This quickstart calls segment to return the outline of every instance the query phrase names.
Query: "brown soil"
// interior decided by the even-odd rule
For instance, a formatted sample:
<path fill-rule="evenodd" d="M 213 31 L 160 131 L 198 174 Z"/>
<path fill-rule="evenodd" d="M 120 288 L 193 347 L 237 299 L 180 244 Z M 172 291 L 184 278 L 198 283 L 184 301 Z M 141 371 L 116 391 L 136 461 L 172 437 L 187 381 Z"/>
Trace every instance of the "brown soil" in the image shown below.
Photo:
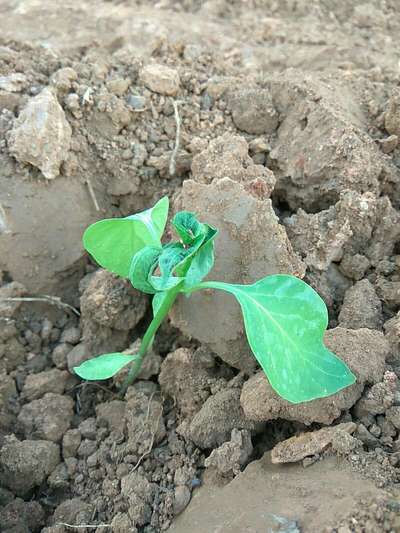
<path fill-rule="evenodd" d="M 335 0 L 164 0 L 68 0 L 60 2 L 2 0 L 0 7 L 0 531 L 10 533 L 88 531 L 188 532 L 399 532 L 400 528 L 400 146 L 399 38 L 400 8 L 396 0 L 357 1 Z M 190 209 L 220 229 L 213 277 L 246 284 L 268 274 L 280 272 L 301 276 L 321 294 L 328 306 L 330 322 L 325 342 L 353 369 L 358 383 L 332 397 L 295 406 L 278 398 L 249 352 L 238 307 L 228 295 L 208 293 L 177 301 L 169 321 L 161 329 L 139 377 L 122 401 L 115 395 L 120 378 L 99 384 L 82 383 L 70 372 L 75 365 L 102 352 L 134 350 L 150 319 L 150 301 L 127 283 L 96 267 L 85 254 L 80 240 L 85 226 L 100 218 L 127 215 L 145 208 L 167 193 L 174 209 Z"/>

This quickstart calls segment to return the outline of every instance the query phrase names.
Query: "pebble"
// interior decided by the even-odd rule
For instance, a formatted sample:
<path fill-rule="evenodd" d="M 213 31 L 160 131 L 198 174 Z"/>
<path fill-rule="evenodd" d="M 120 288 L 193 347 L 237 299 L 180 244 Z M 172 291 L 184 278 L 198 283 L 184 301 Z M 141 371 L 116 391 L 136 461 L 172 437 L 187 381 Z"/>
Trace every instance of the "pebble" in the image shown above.
<path fill-rule="evenodd" d="M 398 136 L 393 134 L 394 135 L 391 135 L 385 139 L 383 139 L 379 140 L 379 143 L 383 152 L 386 154 L 391 153 L 398 145 L 399 140 Z"/>
<path fill-rule="evenodd" d="M 180 87 L 180 80 L 178 72 L 176 70 L 161 64 L 152 64 L 144 67 L 140 73 L 140 78 L 144 85 L 153 92 L 169 96 L 176 96 Z"/>
<path fill-rule="evenodd" d="M 131 83 L 130 79 L 126 78 L 117 78 L 107 82 L 107 87 L 109 91 L 110 92 L 118 96 L 123 96 L 127 91 Z"/>
<path fill-rule="evenodd" d="M 26 87 L 27 83 L 27 79 L 25 75 L 21 73 L 12 73 L 7 76 L 0 76 L 0 89 L 9 92 L 20 92 Z"/>
<path fill-rule="evenodd" d="M 9 144 L 10 153 L 21 163 L 29 163 L 40 169 L 44 177 L 48 179 L 54 179 L 59 175 L 62 162 L 66 160 L 70 148 L 72 132 L 70 125 L 67 121 L 63 110 L 51 89 L 45 88 L 36 96 L 30 99 L 16 120 L 13 128 L 10 133 Z"/>
<path fill-rule="evenodd" d="M 136 95 L 130 94 L 126 99 L 127 104 L 136 111 L 141 111 L 145 110 L 146 106 L 146 101 L 145 97 Z"/>
<path fill-rule="evenodd" d="M 175 516 L 179 515 L 187 506 L 190 501 L 191 497 L 191 492 L 187 486 L 176 486 L 174 492 L 174 504 L 173 508 Z"/>

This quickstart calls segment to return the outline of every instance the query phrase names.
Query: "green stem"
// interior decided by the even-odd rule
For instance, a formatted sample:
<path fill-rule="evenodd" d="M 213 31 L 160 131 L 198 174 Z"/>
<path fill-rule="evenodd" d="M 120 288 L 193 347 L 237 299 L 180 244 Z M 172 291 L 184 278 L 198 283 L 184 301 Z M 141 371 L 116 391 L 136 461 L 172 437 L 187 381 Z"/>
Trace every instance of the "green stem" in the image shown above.
<path fill-rule="evenodd" d="M 164 319 L 168 314 L 168 313 L 179 293 L 179 286 L 177 286 L 166 293 L 161 305 L 145 333 L 143 337 L 137 357 L 133 362 L 125 379 L 120 390 L 121 397 L 123 396 L 128 388 L 133 382 L 140 371 L 143 360 L 147 352 L 153 341 L 154 336 Z"/>

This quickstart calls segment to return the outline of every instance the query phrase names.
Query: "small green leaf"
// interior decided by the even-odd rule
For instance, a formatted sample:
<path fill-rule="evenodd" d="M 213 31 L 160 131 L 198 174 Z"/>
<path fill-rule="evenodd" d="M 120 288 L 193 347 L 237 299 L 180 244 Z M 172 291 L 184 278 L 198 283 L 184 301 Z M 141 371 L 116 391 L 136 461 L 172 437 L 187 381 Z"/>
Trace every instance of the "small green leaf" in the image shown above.
<path fill-rule="evenodd" d="M 247 337 L 253 353 L 266 374 L 272 387 L 283 398 L 295 404 L 329 396 L 354 383 L 356 379 L 345 363 L 326 348 L 323 342 L 323 335 L 328 323 L 327 309 L 322 299 L 309 285 L 295 277 L 287 275 L 271 275 L 251 285 L 236 285 L 210 281 L 199 284 L 196 288 L 212 288 L 224 290 L 234 295 L 241 305 Z"/>
<path fill-rule="evenodd" d="M 136 359 L 137 355 L 127 355 L 120 353 L 110 353 L 108 354 L 104 354 L 86 361 L 79 366 L 73 368 L 76 374 L 83 379 L 92 381 L 103 380 L 110 378 L 127 365 Z"/>
<path fill-rule="evenodd" d="M 200 235 L 200 234 L 205 233 L 204 225 L 198 221 L 196 217 L 193 213 L 186 211 L 179 211 L 174 217 L 171 222 L 180 238 L 185 245 L 189 245 L 193 243 L 194 239 Z"/>
<path fill-rule="evenodd" d="M 185 278 L 185 287 L 188 288 L 197 284 L 209 273 L 213 266 L 214 262 L 214 239 L 218 232 L 218 231 L 210 226 L 206 225 L 208 231 L 202 244 L 196 252 L 186 273 Z"/>
<path fill-rule="evenodd" d="M 83 236 L 83 243 L 85 248 L 93 257 L 100 266 L 123 277 L 129 277 L 129 272 L 133 256 L 146 245 L 162 247 L 160 240 L 164 230 L 168 215 L 169 203 L 168 197 L 164 197 L 152 208 L 125 218 L 104 219 L 89 226 Z"/>
<path fill-rule="evenodd" d="M 159 265 L 161 276 L 158 281 L 159 290 L 164 290 L 168 288 L 168 283 L 172 275 L 174 269 L 188 254 L 188 250 L 180 243 L 170 243 L 165 245 L 159 259 Z M 153 279 L 153 283 L 157 284 L 157 280 Z"/>
<path fill-rule="evenodd" d="M 143 292 L 151 294 L 155 294 L 156 290 L 151 283 L 151 277 L 157 266 L 159 258 L 162 252 L 162 249 L 154 246 L 146 246 L 135 254 L 132 260 L 129 272 L 129 278 L 134 288 Z"/>

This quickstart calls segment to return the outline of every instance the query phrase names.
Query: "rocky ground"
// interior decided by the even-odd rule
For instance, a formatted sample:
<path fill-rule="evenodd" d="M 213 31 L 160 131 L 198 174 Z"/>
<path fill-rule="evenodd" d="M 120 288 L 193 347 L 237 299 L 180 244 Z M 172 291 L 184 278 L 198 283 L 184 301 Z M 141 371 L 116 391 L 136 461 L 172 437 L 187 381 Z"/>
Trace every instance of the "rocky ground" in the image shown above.
<path fill-rule="evenodd" d="M 0 14 L 0 530 L 8 533 L 89 531 L 142 532 L 240 532 L 289 531 L 350 533 L 400 531 L 400 196 L 400 8 L 396 0 L 356 1 L 334 0 L 82 1 L 2 0 Z M 357 376 L 357 383 L 331 397 L 293 406 L 276 395 L 248 349 L 238 305 L 227 294 L 202 293 L 178 301 L 160 332 L 138 380 L 122 400 L 116 395 L 119 378 L 96 384 L 81 383 L 71 368 L 98 353 L 134 349 L 150 319 L 150 301 L 126 282 L 96 267 L 82 250 L 81 235 L 88 224 L 103 217 L 124 216 L 148 207 L 163 195 L 169 195 L 174 210 L 195 210 L 199 218 L 219 228 L 213 279 L 248 284 L 270 273 L 291 273 L 304 279 L 320 293 L 328 306 L 330 322 L 324 342 L 343 359 Z"/>

